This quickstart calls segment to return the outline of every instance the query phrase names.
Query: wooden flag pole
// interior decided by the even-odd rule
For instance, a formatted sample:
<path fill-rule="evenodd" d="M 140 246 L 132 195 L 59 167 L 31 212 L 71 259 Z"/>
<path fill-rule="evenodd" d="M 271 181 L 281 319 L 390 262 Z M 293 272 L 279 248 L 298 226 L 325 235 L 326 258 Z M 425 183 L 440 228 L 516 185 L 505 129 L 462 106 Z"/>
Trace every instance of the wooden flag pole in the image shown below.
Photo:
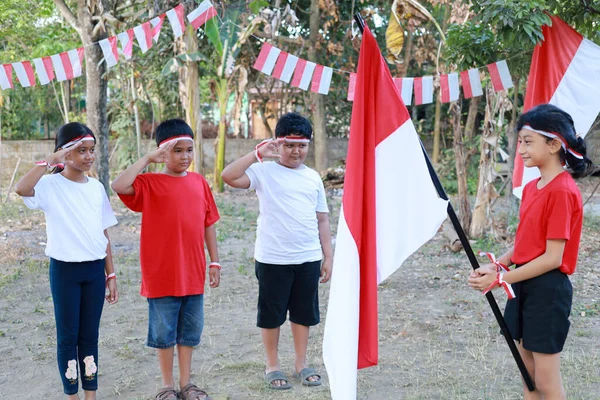
<path fill-rule="evenodd" d="M 454 210 L 424 147 L 419 137 L 420 143 L 424 157 L 426 161 L 429 173 L 437 192 L 440 197 L 448 202 L 448 215 L 456 231 L 473 269 L 479 268 L 479 263 L 471 247 L 468 239 Z M 509 347 L 525 383 L 530 391 L 535 391 L 534 383 L 524 363 L 512 337 L 497 303 L 491 291 L 485 295 Z M 355 13 L 354 18 L 362 34 L 364 30 L 364 21 L 359 13 Z"/>

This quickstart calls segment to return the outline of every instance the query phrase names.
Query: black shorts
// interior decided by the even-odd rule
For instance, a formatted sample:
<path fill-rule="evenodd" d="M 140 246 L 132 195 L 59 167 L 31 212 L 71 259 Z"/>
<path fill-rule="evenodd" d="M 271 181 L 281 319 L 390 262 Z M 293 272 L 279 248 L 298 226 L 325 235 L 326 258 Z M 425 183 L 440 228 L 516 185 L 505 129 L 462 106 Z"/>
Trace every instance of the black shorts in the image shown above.
<path fill-rule="evenodd" d="M 572 287 L 568 276 L 559 270 L 555 269 L 537 277 L 524 281 L 516 283 L 512 285 L 516 298 L 508 301 L 506 305 L 504 317 L 513 339 L 522 341 L 523 348 L 533 352 L 549 354 L 554 354 L 562 351 L 566 340 L 570 325 L 569 319 L 572 303 Z"/>
<path fill-rule="evenodd" d="M 320 321 L 318 294 L 318 289 L 320 274 L 321 260 L 294 265 L 283 265 L 267 264 L 255 261 L 255 271 L 259 284 L 259 291 L 257 321 L 257 326 L 261 328 L 273 329 L 282 325 L 285 321 L 288 310 L 290 321 L 299 325 L 310 326 L 317 325 Z"/>

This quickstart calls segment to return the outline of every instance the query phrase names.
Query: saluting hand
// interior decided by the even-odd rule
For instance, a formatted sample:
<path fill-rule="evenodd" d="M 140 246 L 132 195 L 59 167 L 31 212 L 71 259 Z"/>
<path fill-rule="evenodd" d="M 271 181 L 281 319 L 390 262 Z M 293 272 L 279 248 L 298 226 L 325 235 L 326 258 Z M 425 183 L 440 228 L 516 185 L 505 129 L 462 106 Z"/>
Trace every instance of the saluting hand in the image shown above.
<path fill-rule="evenodd" d="M 70 163 L 71 161 L 66 159 L 67 155 L 74 150 L 82 145 L 81 141 L 74 145 L 65 149 L 62 149 L 54 153 L 47 158 L 47 162 L 51 165 Z"/>
<path fill-rule="evenodd" d="M 162 147 L 160 147 L 147 155 L 148 161 L 151 163 L 164 163 L 167 161 L 168 155 L 170 151 L 174 146 L 176 142 L 172 142 L 161 148 Z"/>
<path fill-rule="evenodd" d="M 261 158 L 280 158 L 279 149 L 282 143 L 282 142 L 275 139 L 264 143 L 263 145 L 259 146 L 257 150 Z"/>

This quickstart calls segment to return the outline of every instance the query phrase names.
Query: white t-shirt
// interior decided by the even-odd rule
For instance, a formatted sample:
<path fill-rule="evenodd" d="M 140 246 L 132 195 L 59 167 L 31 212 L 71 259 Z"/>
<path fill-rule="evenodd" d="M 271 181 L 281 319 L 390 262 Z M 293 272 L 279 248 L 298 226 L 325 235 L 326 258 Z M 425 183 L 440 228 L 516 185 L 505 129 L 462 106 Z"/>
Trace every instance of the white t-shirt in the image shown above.
<path fill-rule="evenodd" d="M 310 168 L 303 165 L 296 169 L 291 169 L 274 162 L 254 163 L 246 172 L 250 180 L 250 189 L 255 189 L 259 200 L 259 214 L 254 256 L 257 261 L 270 264 L 288 265 L 321 260 L 322 254 L 316 212 L 328 212 L 328 208 L 323 183 L 318 173 Z"/>
<path fill-rule="evenodd" d="M 105 258 L 108 241 L 104 234 L 104 229 L 118 224 L 103 186 L 98 180 L 88 177 L 87 183 L 79 183 L 71 181 L 60 174 L 44 175 L 34 187 L 34 197 L 23 197 L 25 205 L 31 209 L 39 209 L 45 212 L 46 220 L 47 242 L 45 254 L 50 257 L 65 262 L 80 262 L 97 260 Z"/>

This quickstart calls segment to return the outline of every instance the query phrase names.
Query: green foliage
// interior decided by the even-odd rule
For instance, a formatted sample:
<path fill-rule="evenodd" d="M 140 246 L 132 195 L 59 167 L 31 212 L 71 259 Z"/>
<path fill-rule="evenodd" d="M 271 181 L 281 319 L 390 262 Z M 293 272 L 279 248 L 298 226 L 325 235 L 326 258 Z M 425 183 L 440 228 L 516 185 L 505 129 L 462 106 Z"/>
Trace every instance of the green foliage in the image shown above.
<path fill-rule="evenodd" d="M 463 70 L 475 67 L 480 67 L 489 63 L 497 61 L 499 55 L 502 51 L 502 45 L 497 39 L 495 34 L 487 24 L 476 24 L 470 21 L 460 25 L 454 24 L 448 27 L 447 35 L 446 49 L 444 53 L 449 62 L 456 65 L 459 70 Z"/>

